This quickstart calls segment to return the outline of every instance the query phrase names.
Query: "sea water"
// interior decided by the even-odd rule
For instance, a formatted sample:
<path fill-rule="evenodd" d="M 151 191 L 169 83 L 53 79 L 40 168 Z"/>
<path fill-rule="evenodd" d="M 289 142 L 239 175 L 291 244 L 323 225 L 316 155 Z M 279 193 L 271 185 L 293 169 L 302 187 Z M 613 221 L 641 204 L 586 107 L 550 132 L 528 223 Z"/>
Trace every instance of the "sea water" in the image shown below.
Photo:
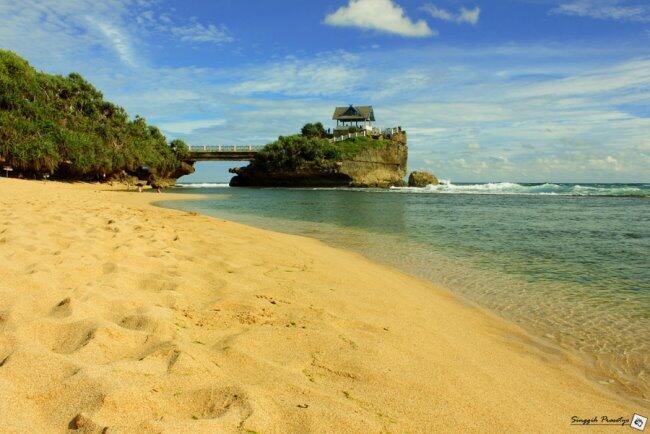
<path fill-rule="evenodd" d="M 455 184 L 448 182 L 441 185 L 422 188 L 396 188 L 389 190 L 359 189 L 264 189 L 228 188 L 226 184 L 186 184 L 177 191 L 207 195 L 204 200 L 164 203 L 169 207 L 194 211 L 269 229 L 314 237 L 335 246 L 349 249 L 429 280 L 521 326 L 539 338 L 583 357 L 594 368 L 599 382 L 622 388 L 633 397 L 650 399 L 650 184 L 521 184 L 513 183 Z"/>

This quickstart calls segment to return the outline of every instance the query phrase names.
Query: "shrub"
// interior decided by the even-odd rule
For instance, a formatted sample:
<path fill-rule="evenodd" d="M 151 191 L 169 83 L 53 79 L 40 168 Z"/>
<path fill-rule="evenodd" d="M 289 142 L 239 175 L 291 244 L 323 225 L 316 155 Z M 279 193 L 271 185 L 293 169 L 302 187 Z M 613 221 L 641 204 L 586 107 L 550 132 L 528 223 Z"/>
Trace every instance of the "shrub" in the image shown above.
<path fill-rule="evenodd" d="M 308 123 L 303 126 L 301 130 L 301 134 L 306 137 L 315 138 L 323 138 L 326 136 L 326 132 L 322 123 L 318 122 L 316 123 Z"/>
<path fill-rule="evenodd" d="M 181 161 L 189 157 L 190 152 L 189 147 L 183 140 L 179 139 L 175 139 L 170 142 L 170 146 L 172 151 L 177 159 L 181 160 Z"/>
<path fill-rule="evenodd" d="M 333 161 L 341 159 L 341 154 L 336 147 L 330 144 L 328 140 L 314 137 L 309 137 L 302 135 L 293 135 L 295 136 L 279 137 L 277 141 L 269 144 L 256 154 L 255 158 L 252 162 L 252 165 L 255 169 L 267 171 L 292 171 L 307 166 L 318 168 L 322 168 L 329 167 Z"/>

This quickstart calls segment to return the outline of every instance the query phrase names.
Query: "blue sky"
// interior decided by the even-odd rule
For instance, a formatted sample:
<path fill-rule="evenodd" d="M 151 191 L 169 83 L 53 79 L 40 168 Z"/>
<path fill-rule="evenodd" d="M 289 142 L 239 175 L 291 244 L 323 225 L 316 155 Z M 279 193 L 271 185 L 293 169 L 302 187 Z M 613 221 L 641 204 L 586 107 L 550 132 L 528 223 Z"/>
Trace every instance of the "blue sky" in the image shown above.
<path fill-rule="evenodd" d="M 646 0 L 267 0 L 177 1 L 155 0 L 21 0 L 0 0 L 0 47 L 14 50 L 40 69 L 61 74 L 77 71 L 89 79 L 110 99 L 160 127 L 169 138 L 181 137 L 192 144 L 263 144 L 296 131 L 303 123 L 320 120 L 328 125 L 335 105 L 373 104 L 379 127 L 402 125 L 409 133 L 410 169 L 426 169 L 453 181 L 501 181 L 650 182 L 650 3 Z M 189 181 L 227 180 L 224 164 L 203 164 Z"/>

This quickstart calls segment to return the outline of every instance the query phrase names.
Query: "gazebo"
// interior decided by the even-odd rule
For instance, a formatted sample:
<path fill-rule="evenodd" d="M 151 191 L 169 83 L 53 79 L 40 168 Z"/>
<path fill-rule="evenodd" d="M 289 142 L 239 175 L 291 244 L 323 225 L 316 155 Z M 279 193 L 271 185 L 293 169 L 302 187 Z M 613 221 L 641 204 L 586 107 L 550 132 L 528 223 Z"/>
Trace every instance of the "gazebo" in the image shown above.
<path fill-rule="evenodd" d="M 332 119 L 337 121 L 336 130 L 347 130 L 352 127 L 362 128 L 368 130 L 372 130 L 372 124 L 375 120 L 373 106 L 355 106 L 351 105 L 347 107 L 336 107 L 334 114 Z"/>

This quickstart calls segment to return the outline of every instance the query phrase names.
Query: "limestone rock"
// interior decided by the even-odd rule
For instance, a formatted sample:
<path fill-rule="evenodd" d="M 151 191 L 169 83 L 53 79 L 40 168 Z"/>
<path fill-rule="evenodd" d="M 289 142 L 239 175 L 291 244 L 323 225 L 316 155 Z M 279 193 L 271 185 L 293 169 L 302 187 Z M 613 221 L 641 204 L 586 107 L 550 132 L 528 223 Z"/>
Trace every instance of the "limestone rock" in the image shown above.
<path fill-rule="evenodd" d="M 408 184 L 409 187 L 425 187 L 429 185 L 435 185 L 439 184 L 438 179 L 432 174 L 428 172 L 424 171 L 414 171 L 409 175 Z"/>

